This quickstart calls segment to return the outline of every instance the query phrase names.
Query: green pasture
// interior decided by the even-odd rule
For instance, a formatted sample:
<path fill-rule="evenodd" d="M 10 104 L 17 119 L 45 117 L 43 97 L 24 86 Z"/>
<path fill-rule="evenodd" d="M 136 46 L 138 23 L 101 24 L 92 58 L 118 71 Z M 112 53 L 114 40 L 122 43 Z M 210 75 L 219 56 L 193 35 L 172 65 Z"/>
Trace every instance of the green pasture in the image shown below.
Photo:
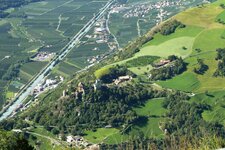
<path fill-rule="evenodd" d="M 183 37 L 185 36 L 186 37 L 193 37 L 193 38 L 197 36 L 201 31 L 203 31 L 204 28 L 195 26 L 193 26 L 189 25 L 191 26 L 187 26 L 184 28 L 180 28 L 175 31 L 175 33 L 165 36 L 159 33 L 157 33 L 154 37 L 154 39 L 143 45 L 143 47 L 150 46 L 159 45 L 163 43 L 172 39 Z"/>
<path fill-rule="evenodd" d="M 202 115 L 205 120 L 209 122 L 219 122 L 223 124 L 225 127 L 225 110 L 224 106 L 216 106 L 218 107 L 214 107 L 213 110 L 205 111 L 204 111 Z"/>
<path fill-rule="evenodd" d="M 109 73 L 110 72 L 110 68 L 114 67 L 112 66 L 106 66 L 104 67 L 99 69 L 94 72 L 96 73 L 94 73 L 96 78 L 100 78 L 104 75 Z"/>
<path fill-rule="evenodd" d="M 140 138 L 139 136 L 143 137 L 154 138 L 162 138 L 164 135 L 162 131 L 159 127 L 159 123 L 164 121 L 164 118 L 149 118 L 147 122 L 144 124 L 136 125 L 131 127 L 131 131 L 127 134 L 116 133 L 111 135 L 107 136 L 107 138 L 105 138 L 104 143 L 111 144 L 117 144 L 128 141 L 129 139 L 133 139 Z M 142 133 L 144 134 L 141 134 Z"/>
<path fill-rule="evenodd" d="M 202 32 L 196 38 L 193 45 L 193 50 L 193 54 L 197 54 L 196 50 L 195 52 L 194 50 L 196 49 L 200 49 L 202 53 L 203 52 L 210 51 L 214 51 L 218 48 L 225 48 L 225 39 L 221 38 L 222 34 L 224 34 L 225 27 L 220 29 L 207 29 Z"/>
<path fill-rule="evenodd" d="M 57 144 L 53 142 L 53 139 L 57 140 L 58 141 L 59 141 L 52 133 L 48 131 L 41 127 L 37 127 L 31 130 L 29 130 L 30 134 L 29 143 L 34 146 L 36 145 L 35 141 L 39 141 L 40 145 L 39 146 L 40 149 L 44 149 L 48 150 L 52 149 L 57 150 L 66 149 L 65 144 L 66 143 L 61 144 L 63 143 L 61 142 Z M 30 137 L 36 137 L 36 140 L 35 140 L 32 138 Z"/>
<path fill-rule="evenodd" d="M 205 5 L 203 6 L 202 6 L 191 8 L 185 11 L 180 13 L 173 18 L 175 18 L 183 23 L 187 25 L 198 26 L 198 27 L 211 28 L 219 28 L 223 26 L 215 21 L 218 14 L 219 15 L 223 10 L 220 6 L 216 5 Z"/>
<path fill-rule="evenodd" d="M 108 137 L 117 133 L 119 133 L 119 130 L 114 128 L 100 128 L 95 131 L 86 131 L 85 134 L 88 134 L 84 136 L 85 139 L 92 143 L 98 144 L 102 142 Z"/>
<path fill-rule="evenodd" d="M 192 53 L 192 47 L 194 40 L 194 38 L 190 37 L 185 37 L 185 34 L 184 37 L 181 37 L 169 40 L 160 44 L 161 45 L 153 46 L 146 46 L 141 49 L 140 52 L 136 53 L 134 57 L 147 56 L 145 55 L 156 56 L 163 57 L 165 58 L 169 56 L 170 55 L 174 55 L 179 56 L 184 58 L 188 56 Z M 185 49 L 182 48 L 185 47 Z"/>
<path fill-rule="evenodd" d="M 130 139 L 139 138 L 140 132 L 142 132 L 145 137 L 152 138 L 160 138 L 164 136 L 163 131 L 160 129 L 159 124 L 163 122 L 165 118 L 161 117 L 168 111 L 162 107 L 162 104 L 164 100 L 164 98 L 160 98 L 156 99 L 151 99 L 146 102 L 144 106 L 132 108 L 138 115 L 147 117 L 149 118 L 145 121 L 147 122 L 140 122 L 137 124 L 131 127 L 131 129 L 129 133 L 127 134 L 122 134 L 118 132 L 110 135 L 105 138 L 104 142 L 108 144 L 114 144 L 124 142 Z M 153 117 L 148 117 L 151 116 Z"/>
<path fill-rule="evenodd" d="M 204 93 L 202 93 L 198 94 L 193 97 L 192 97 L 190 101 L 193 102 L 199 103 L 203 103 L 207 104 L 211 106 L 211 109 L 206 111 L 204 111 L 202 115 L 205 120 L 211 122 L 222 122 L 224 126 L 225 124 L 225 113 L 224 115 L 225 107 L 224 109 L 225 101 L 225 91 L 221 90 L 219 91 Z"/>
<path fill-rule="evenodd" d="M 189 92 L 194 91 L 194 90 L 199 88 L 200 84 L 200 83 L 195 74 L 191 72 L 186 72 L 182 74 L 173 78 L 174 79 L 163 81 L 158 81 L 157 83 L 161 86 L 165 88 L 173 89 Z"/>
<path fill-rule="evenodd" d="M 145 65 L 147 66 L 133 67 L 128 68 L 128 70 L 132 71 L 134 74 L 139 75 L 144 75 L 144 74 L 149 72 L 153 67 L 150 65 Z"/>
<path fill-rule="evenodd" d="M 164 100 L 164 98 L 160 98 L 156 99 L 151 99 L 146 102 L 145 105 L 137 108 L 134 108 L 134 112 L 135 110 L 137 114 L 141 116 L 162 116 L 167 112 L 166 109 L 165 110 L 162 106 L 162 104 Z"/>
<path fill-rule="evenodd" d="M 218 22 L 225 23 L 225 11 L 224 11 L 218 15 L 216 19 Z"/>

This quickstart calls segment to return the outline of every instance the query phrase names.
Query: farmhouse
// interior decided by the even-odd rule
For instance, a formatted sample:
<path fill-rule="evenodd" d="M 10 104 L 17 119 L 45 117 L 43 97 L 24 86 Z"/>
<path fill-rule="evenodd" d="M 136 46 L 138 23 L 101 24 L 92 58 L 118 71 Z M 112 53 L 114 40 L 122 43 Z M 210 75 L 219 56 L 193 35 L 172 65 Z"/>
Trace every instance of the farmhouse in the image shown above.
<path fill-rule="evenodd" d="M 69 143 L 78 142 L 79 141 L 83 141 L 83 138 L 79 136 L 75 136 L 69 135 L 71 136 L 67 136 L 67 140 L 65 140 Z"/>
<path fill-rule="evenodd" d="M 171 62 L 170 60 L 166 60 L 162 59 L 164 60 L 160 60 L 160 62 L 154 64 L 154 65 L 156 68 L 161 67 Z"/>
<path fill-rule="evenodd" d="M 47 61 L 55 56 L 55 53 L 41 52 L 37 54 L 36 54 L 33 59 L 33 60 L 40 61 Z"/>
<path fill-rule="evenodd" d="M 126 76 L 121 76 L 113 82 L 116 84 L 117 85 L 123 82 L 132 80 L 132 77 L 128 75 Z"/>
<path fill-rule="evenodd" d="M 84 138 L 80 136 L 74 136 L 70 135 L 66 137 L 67 144 L 68 143 L 72 145 L 75 145 L 79 147 L 85 147 L 85 148 L 91 145 L 91 144 L 84 140 Z"/>

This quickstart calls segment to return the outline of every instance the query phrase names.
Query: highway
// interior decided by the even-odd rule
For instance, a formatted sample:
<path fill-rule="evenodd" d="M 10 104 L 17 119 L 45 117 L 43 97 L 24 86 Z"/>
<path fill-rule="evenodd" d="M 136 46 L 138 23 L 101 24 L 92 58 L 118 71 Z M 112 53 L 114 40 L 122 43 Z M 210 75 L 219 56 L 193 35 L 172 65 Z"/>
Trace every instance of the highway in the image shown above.
<path fill-rule="evenodd" d="M 19 105 L 23 104 L 23 102 L 27 97 L 40 82 L 45 79 L 46 75 L 54 68 L 59 61 L 63 60 L 72 49 L 79 44 L 80 41 L 95 24 L 104 14 L 109 8 L 116 0 L 111 0 L 107 2 L 107 3 L 104 7 L 100 9 L 100 12 L 99 12 L 85 25 L 84 26 L 66 45 L 48 64 L 44 69 L 43 69 L 36 75 L 19 91 L 17 95 L 12 102 L 3 108 L 0 113 L 0 121 L 4 119 L 6 119 L 11 116 L 14 111 Z"/>

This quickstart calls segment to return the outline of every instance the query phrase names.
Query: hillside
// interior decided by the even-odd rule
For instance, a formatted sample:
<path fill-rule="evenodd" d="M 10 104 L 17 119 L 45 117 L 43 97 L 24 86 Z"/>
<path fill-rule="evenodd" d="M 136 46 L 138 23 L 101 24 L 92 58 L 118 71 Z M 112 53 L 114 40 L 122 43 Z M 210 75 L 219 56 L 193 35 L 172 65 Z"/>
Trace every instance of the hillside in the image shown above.
<path fill-rule="evenodd" d="M 149 32 L 133 41 L 123 49 L 110 56 L 109 58 L 83 72 L 75 75 L 57 88 L 44 93 L 32 104 L 32 106 L 12 119 L 5 120 L 0 124 L 5 130 L 18 129 L 25 130 L 35 135 L 35 133 L 50 137 L 53 144 L 62 145 L 62 149 L 71 146 L 78 147 L 82 149 L 91 145 L 98 144 L 100 149 L 196 149 L 205 149 L 207 150 L 225 147 L 225 47 L 225 0 L 219 0 L 209 4 L 200 5 L 182 12 L 153 28 Z M 52 146 L 39 136 L 37 139 L 29 137 L 29 141 L 35 146 L 37 146 L 36 139 L 50 147 Z M 65 142 L 69 135 L 78 136 L 83 140 L 69 143 Z"/>

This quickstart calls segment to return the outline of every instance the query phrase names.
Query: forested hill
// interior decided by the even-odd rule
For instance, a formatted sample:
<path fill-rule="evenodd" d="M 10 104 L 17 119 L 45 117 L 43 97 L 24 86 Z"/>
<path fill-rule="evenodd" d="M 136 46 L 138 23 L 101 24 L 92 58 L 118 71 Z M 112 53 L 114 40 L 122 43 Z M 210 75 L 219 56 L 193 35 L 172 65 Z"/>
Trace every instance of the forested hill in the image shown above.
<path fill-rule="evenodd" d="M 19 7 L 23 5 L 30 4 L 28 3 L 41 1 L 43 0 L 0 0 L 0 18 L 3 18 L 7 16 L 8 15 L 10 15 L 6 12 L 4 12 L 6 9 Z"/>
<path fill-rule="evenodd" d="M 195 8 L 191 8 L 175 16 L 155 27 L 143 36 L 130 43 L 123 49 L 110 56 L 106 59 L 90 68 L 86 71 L 73 75 L 73 77 L 63 83 L 56 89 L 47 91 L 36 99 L 29 97 L 32 102 L 31 106 L 23 112 L 19 112 L 14 118 L 2 121 L 0 126 L 6 130 L 18 129 L 35 134 L 36 133 L 56 139 L 64 142 L 66 146 L 78 147 L 84 149 L 91 145 L 97 144 L 101 150 L 123 149 L 134 150 L 139 149 L 144 150 L 155 149 L 160 150 L 167 149 L 171 150 L 196 149 L 204 149 L 206 150 L 217 149 L 225 147 L 225 59 L 225 0 L 219 0 L 215 2 L 199 5 Z M 47 142 L 39 137 L 35 138 L 28 137 L 30 142 L 35 146 L 46 145 Z M 67 141 L 68 137 L 80 138 L 73 143 Z"/>

